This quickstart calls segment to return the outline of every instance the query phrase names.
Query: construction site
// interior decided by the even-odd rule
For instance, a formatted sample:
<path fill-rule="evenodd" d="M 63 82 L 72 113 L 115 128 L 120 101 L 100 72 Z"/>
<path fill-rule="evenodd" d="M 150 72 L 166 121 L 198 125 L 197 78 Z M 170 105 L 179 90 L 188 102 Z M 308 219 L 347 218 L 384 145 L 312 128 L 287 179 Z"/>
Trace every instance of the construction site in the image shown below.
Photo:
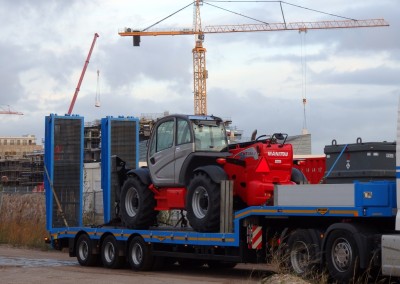
<path fill-rule="evenodd" d="M 42 42 L 31 44 L 39 53 L 25 63 L 40 65 L 18 75 L 18 81 L 11 75 L 9 94 L 19 90 L 22 94 L 14 101 L 4 96 L 0 114 L 9 125 L 24 125 L 17 131 L 7 126 L 0 137 L 0 243 L 22 244 L 21 234 L 28 246 L 36 246 L 44 231 L 47 248 L 68 253 L 77 260 L 71 266 L 96 266 L 106 269 L 130 268 L 141 273 L 145 282 L 155 276 L 156 281 L 166 267 L 175 279 L 176 267 L 184 272 L 182 283 L 198 272 L 212 272 L 205 281 L 214 282 L 227 270 L 233 282 L 274 283 L 260 278 L 286 273 L 307 283 L 366 283 L 392 280 L 400 276 L 398 249 L 400 245 L 400 218 L 397 156 L 399 132 L 396 140 L 388 134 L 394 123 L 392 95 L 400 92 L 393 74 L 399 65 L 396 56 L 381 46 L 391 30 L 384 6 L 370 3 L 341 5 L 315 3 L 308 8 L 305 1 L 217 1 L 195 0 L 182 7 L 177 2 L 133 5 L 123 0 L 126 9 L 115 15 L 115 6 L 101 2 L 89 8 L 78 2 L 70 11 L 77 16 L 64 23 L 78 35 L 69 39 L 57 34 L 47 44 L 48 31 Z M 40 111 L 42 135 L 29 125 Z M 104 23 L 94 20 L 102 10 Z M 93 282 L 104 272 L 94 270 Z M 36 231 L 31 226 L 40 228 L 31 237 L 24 230 Z M 60 23 L 72 15 L 60 13 Z M 44 51 L 52 55 L 48 58 L 41 55 Z"/>

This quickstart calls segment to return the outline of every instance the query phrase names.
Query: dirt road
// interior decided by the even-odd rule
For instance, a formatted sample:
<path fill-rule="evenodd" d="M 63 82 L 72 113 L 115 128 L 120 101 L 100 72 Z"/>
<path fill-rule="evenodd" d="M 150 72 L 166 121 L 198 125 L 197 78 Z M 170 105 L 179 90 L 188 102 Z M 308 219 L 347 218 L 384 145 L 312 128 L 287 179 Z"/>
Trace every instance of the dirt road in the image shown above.
<path fill-rule="evenodd" d="M 163 283 L 179 284 L 188 283 L 230 283 L 260 283 L 261 279 L 272 274 L 266 267 L 259 265 L 238 265 L 236 268 L 223 271 L 214 271 L 204 267 L 193 269 L 183 269 L 178 266 L 171 267 L 163 271 L 137 272 L 127 269 L 112 270 L 99 267 L 84 267 L 80 266 L 75 258 L 70 258 L 68 253 L 55 251 L 41 251 L 8 247 L 10 246 L 0 245 L 0 283 L 38 283 L 42 284 L 53 283 L 61 284 L 64 283 L 94 283 L 98 284 L 105 283 L 139 283 L 143 284 L 148 283 L 154 284 Z"/>

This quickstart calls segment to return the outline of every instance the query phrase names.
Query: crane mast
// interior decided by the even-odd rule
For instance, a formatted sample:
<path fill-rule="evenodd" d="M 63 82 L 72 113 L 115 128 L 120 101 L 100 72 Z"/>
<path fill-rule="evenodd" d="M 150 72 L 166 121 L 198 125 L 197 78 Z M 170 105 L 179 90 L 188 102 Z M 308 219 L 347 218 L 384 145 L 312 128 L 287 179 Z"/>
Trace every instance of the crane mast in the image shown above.
<path fill-rule="evenodd" d="M 96 39 L 100 36 L 96 33 L 95 32 L 94 36 L 89 52 L 83 68 L 81 74 L 80 78 L 77 85 L 74 95 L 69 108 L 68 112 L 69 116 L 72 112 L 76 99 L 80 89 L 81 84 L 83 80 L 87 67 L 88 66 L 91 55 L 96 42 Z"/>
<path fill-rule="evenodd" d="M 159 29 L 155 30 L 147 29 L 141 31 L 136 29 L 126 28 L 119 32 L 119 36 L 132 36 L 134 41 L 134 46 L 139 46 L 141 36 L 184 35 L 195 35 L 195 46 L 192 51 L 193 55 L 194 85 L 194 113 L 197 115 L 207 115 L 207 109 L 206 78 L 208 78 L 208 73 L 206 69 L 206 50 L 203 46 L 203 43 L 205 34 L 246 32 L 275 31 L 283 31 L 292 30 L 301 31 L 308 30 L 331 29 L 358 28 L 390 26 L 384 19 L 348 20 L 321 21 L 311 22 L 293 22 L 253 24 L 223 25 L 213 25 L 202 27 L 200 13 L 200 7 L 203 3 L 203 0 L 196 0 L 194 3 L 193 28 L 189 28 L 170 30 L 165 30 Z"/>
<path fill-rule="evenodd" d="M 199 115 L 206 115 L 207 113 L 206 81 L 208 74 L 206 68 L 206 49 L 203 47 L 204 35 L 202 32 L 200 12 L 200 4 L 202 4 L 202 0 L 196 0 L 194 8 L 194 31 L 196 31 L 195 38 L 195 46 L 192 51 L 193 55 L 194 81 L 194 114 Z"/>

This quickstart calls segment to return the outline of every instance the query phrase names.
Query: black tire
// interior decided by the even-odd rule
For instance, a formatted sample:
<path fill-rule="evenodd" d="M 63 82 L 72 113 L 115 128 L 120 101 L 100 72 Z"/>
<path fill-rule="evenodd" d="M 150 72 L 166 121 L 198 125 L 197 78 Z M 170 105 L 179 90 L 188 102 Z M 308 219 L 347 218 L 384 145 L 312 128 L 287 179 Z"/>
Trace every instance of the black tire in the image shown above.
<path fill-rule="evenodd" d="M 154 258 L 152 254 L 150 245 L 145 243 L 142 237 L 136 236 L 130 241 L 127 258 L 130 265 L 133 270 L 138 271 L 146 271 L 151 270 L 153 266 L 153 262 Z"/>
<path fill-rule="evenodd" d="M 347 283 L 356 278 L 360 272 L 359 261 L 359 254 L 356 242 L 350 232 L 346 230 L 334 230 L 328 237 L 326 244 L 326 262 L 327 268 L 331 277 L 340 282 Z"/>
<path fill-rule="evenodd" d="M 293 167 L 292 170 L 291 177 L 291 181 L 295 182 L 297 184 L 307 184 L 309 183 L 306 177 L 303 173 L 303 172 L 298 169 Z"/>
<path fill-rule="evenodd" d="M 156 217 L 157 213 L 154 209 L 156 205 L 156 202 L 154 198 L 154 193 L 149 189 L 138 179 L 134 177 L 129 177 L 125 182 L 122 188 L 120 207 L 121 218 L 123 222 L 128 228 L 141 229 L 148 229 L 149 226 L 154 224 Z"/>
<path fill-rule="evenodd" d="M 117 241 L 113 235 L 108 235 L 104 240 L 101 247 L 101 256 L 102 262 L 104 267 L 114 269 L 120 268 L 124 263 L 124 258 L 123 256 L 119 256 L 119 249 Z"/>
<path fill-rule="evenodd" d="M 200 172 L 196 174 L 190 182 L 188 188 L 186 203 L 187 218 L 191 226 L 195 231 L 202 232 L 215 232 L 219 231 L 220 217 L 220 191 L 219 184 L 214 182 L 205 174 Z"/>
<path fill-rule="evenodd" d="M 315 272 L 315 270 L 318 266 L 320 259 L 320 244 L 313 240 L 311 235 L 312 231 L 303 229 L 299 229 L 292 232 L 289 236 L 287 244 L 287 256 L 284 257 L 287 259 L 287 264 L 291 271 L 297 275 L 303 277 Z"/>
<path fill-rule="evenodd" d="M 99 263 L 99 259 L 97 254 L 93 254 L 93 243 L 92 241 L 87 234 L 83 234 L 79 236 L 79 237 L 76 244 L 76 253 L 77 259 L 80 265 L 83 266 L 95 266 Z"/>

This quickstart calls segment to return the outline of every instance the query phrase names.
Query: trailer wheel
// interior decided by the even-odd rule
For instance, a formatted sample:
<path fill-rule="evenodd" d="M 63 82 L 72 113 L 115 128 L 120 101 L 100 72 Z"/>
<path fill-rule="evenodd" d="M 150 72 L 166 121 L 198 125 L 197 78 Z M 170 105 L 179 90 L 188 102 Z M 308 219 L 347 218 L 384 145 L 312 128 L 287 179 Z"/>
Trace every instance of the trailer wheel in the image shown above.
<path fill-rule="evenodd" d="M 343 230 L 334 230 L 328 237 L 326 244 L 326 264 L 330 274 L 335 280 L 346 282 L 350 281 L 352 278 L 357 276 L 360 269 L 359 266 L 359 254 L 358 250 L 357 245 L 352 235 L 349 231 Z"/>
<path fill-rule="evenodd" d="M 76 245 L 76 253 L 77 259 L 80 265 L 83 266 L 94 266 L 98 264 L 98 256 L 97 254 L 93 254 L 93 244 L 91 240 L 88 236 L 87 234 L 82 234 L 78 239 Z"/>
<path fill-rule="evenodd" d="M 130 228 L 141 229 L 146 229 L 155 222 L 157 211 L 154 210 L 156 203 L 153 192 L 146 187 L 140 180 L 134 177 L 129 177 L 125 182 L 122 188 L 121 201 L 120 206 L 121 218 L 125 225 Z"/>
<path fill-rule="evenodd" d="M 151 251 L 150 245 L 147 245 L 144 241 L 142 237 L 138 236 L 135 236 L 131 241 L 129 245 L 128 256 L 127 255 L 128 261 L 132 269 L 136 271 L 146 271 L 151 269 L 153 265 L 153 257 Z"/>
<path fill-rule="evenodd" d="M 320 246 L 314 242 L 309 231 L 304 229 L 299 229 L 291 233 L 288 240 L 288 253 L 287 258 L 289 267 L 291 268 L 294 273 L 300 276 L 305 276 L 314 271 L 315 267 L 318 263 L 318 257 L 320 253 Z"/>
<path fill-rule="evenodd" d="M 120 256 L 119 255 L 119 250 L 117 241 L 113 235 L 108 235 L 104 240 L 102 244 L 101 251 L 101 256 L 102 262 L 104 267 L 114 269 L 120 268 L 122 266 L 124 258 Z"/>
<path fill-rule="evenodd" d="M 220 192 L 219 185 L 211 180 L 208 176 L 201 172 L 196 174 L 190 182 L 188 188 L 188 192 L 186 202 L 187 217 L 192 228 L 199 232 L 215 232 L 219 230 L 220 214 Z"/>

